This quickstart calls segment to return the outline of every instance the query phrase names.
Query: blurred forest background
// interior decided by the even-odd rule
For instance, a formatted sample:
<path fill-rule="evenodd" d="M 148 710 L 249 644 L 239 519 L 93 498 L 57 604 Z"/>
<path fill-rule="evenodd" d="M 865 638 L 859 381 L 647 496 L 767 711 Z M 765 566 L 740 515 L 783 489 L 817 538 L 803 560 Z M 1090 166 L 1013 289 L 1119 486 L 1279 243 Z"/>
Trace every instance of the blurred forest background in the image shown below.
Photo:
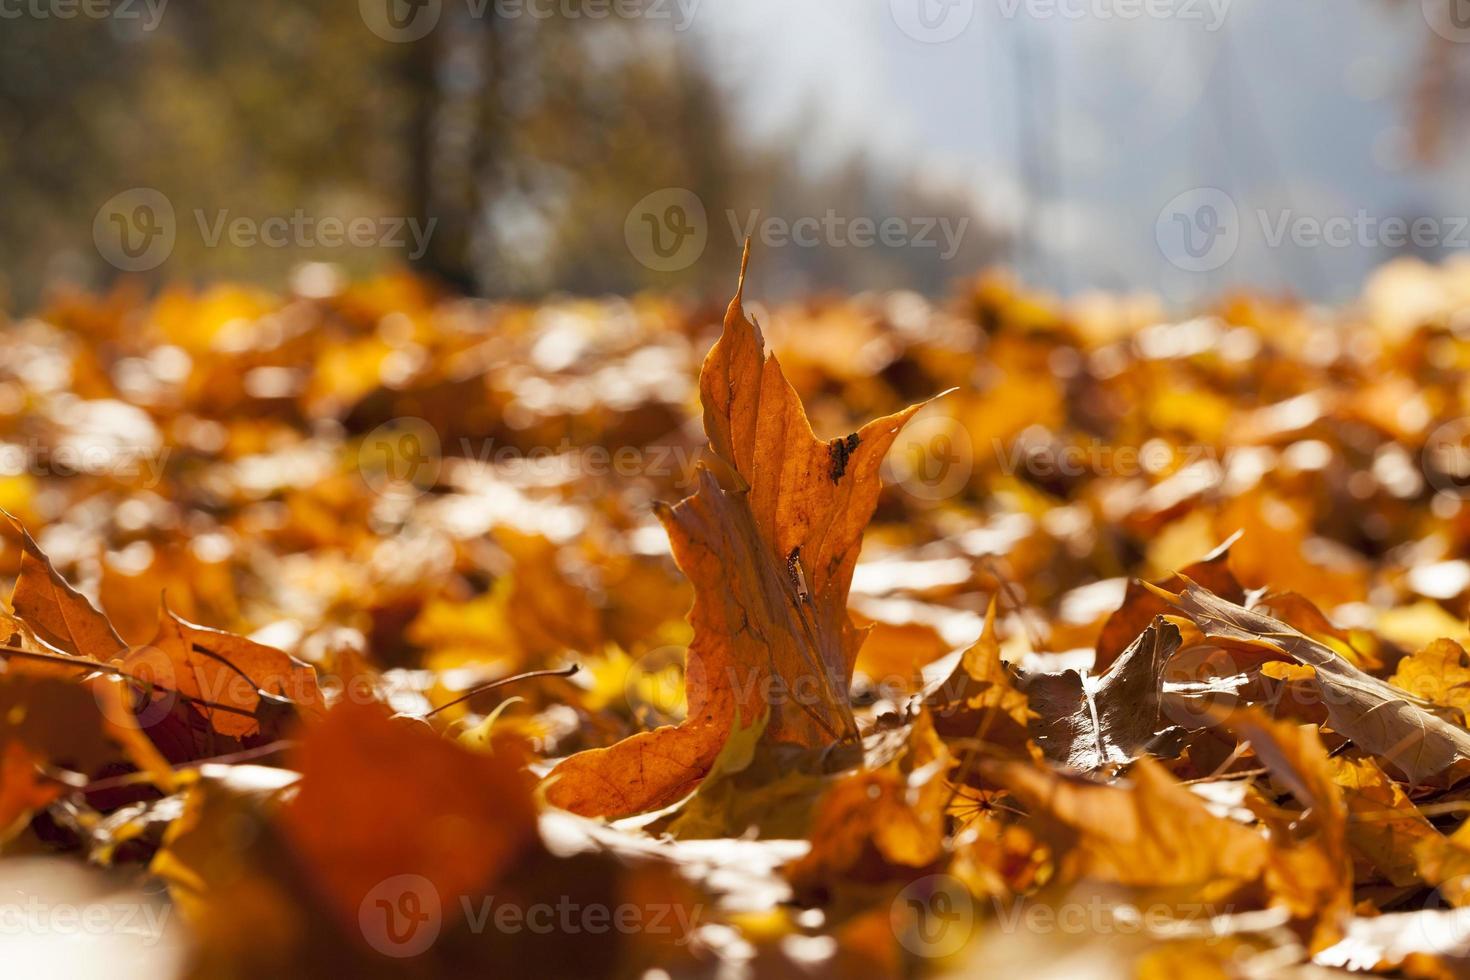
<path fill-rule="evenodd" d="M 775 145 L 756 151 L 742 141 L 713 82 L 668 25 L 630 18 L 506 17 L 462 3 L 446 3 L 433 30 L 412 43 L 387 42 L 367 29 L 359 4 L 337 0 L 196 1 L 168 5 L 151 28 L 140 4 L 140 19 L 17 19 L 0 30 L 0 168 L 7 206 L 0 210 L 0 273 L 13 304 L 32 304 L 43 284 L 66 281 L 97 285 L 116 275 L 94 249 L 90 230 L 99 205 L 128 188 L 149 187 L 167 195 L 178 217 L 177 242 L 155 279 L 233 278 L 278 283 L 301 261 L 330 259 L 357 276 L 407 259 L 407 249 L 212 247 L 195 228 L 197 210 L 212 223 L 221 210 L 259 220 L 274 215 L 413 217 L 437 220 L 417 267 L 456 289 L 491 295 L 625 292 L 648 286 L 728 287 L 739 247 L 720 208 L 737 203 L 791 213 L 965 215 L 965 202 L 931 192 L 904 176 L 878 175 L 858 156 L 810 177 Z M 709 204 L 711 231 L 703 260 L 677 273 L 652 271 L 637 261 L 624 243 L 624 218 L 639 198 L 663 186 L 690 188 Z M 827 285 L 942 287 L 947 274 L 922 250 L 898 248 L 883 254 L 804 249 L 815 279 Z M 972 269 L 997 257 L 989 236 L 971 232 L 963 258 Z"/>
<path fill-rule="evenodd" d="M 1159 207 L 1185 187 L 1222 186 L 1239 200 L 1328 214 L 1365 201 L 1378 214 L 1470 214 L 1462 116 L 1470 47 L 1429 30 L 1427 4 L 1465 0 L 1401 0 L 1349 5 L 1304 0 L 1302 12 L 1244 0 L 1218 0 L 1221 25 L 1045 22 L 964 0 L 965 32 L 941 45 L 904 35 L 900 0 L 848 11 L 754 0 L 739 6 L 668 0 L 657 15 L 588 17 L 578 3 L 526 7 L 473 0 L 200 0 L 128 4 L 131 16 L 61 16 L 43 6 L 0 21 L 0 285 L 8 310 L 29 309 L 55 282 L 102 286 L 119 276 L 93 245 L 93 219 L 112 196 L 139 186 L 162 192 L 177 212 L 178 238 L 165 263 L 143 274 L 151 282 L 231 278 L 279 285 L 302 261 L 331 260 L 355 276 L 407 261 L 454 288 L 495 297 L 626 292 L 648 287 L 726 292 L 747 216 L 865 216 L 966 222 L 956 247 L 809 247 L 784 249 L 766 288 L 772 293 L 905 287 L 931 294 L 993 262 L 1016 266 L 1029 281 L 1061 290 L 1150 288 L 1183 299 L 1240 282 L 1330 298 L 1351 293 L 1382 254 L 1250 248 L 1218 274 L 1185 275 L 1162 261 L 1152 235 Z M 276 215 L 435 219 L 427 249 L 211 246 L 196 224 L 225 212 L 258 221 Z M 688 188 L 706 205 L 709 241 L 698 260 L 676 270 L 649 269 L 625 245 L 623 223 L 638 200 L 662 188 Z M 406 18 L 431 3 L 435 26 L 417 41 L 386 40 L 368 27 L 377 6 Z M 1288 52 L 1256 38 L 1305 41 Z"/>

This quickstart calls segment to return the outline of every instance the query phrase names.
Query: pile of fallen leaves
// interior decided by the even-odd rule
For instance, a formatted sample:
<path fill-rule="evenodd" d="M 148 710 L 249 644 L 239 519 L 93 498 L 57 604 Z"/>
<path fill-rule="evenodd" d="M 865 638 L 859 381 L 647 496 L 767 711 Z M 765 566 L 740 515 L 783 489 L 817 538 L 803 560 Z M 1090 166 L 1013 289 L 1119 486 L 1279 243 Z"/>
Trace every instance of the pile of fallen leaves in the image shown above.
<path fill-rule="evenodd" d="M 889 976 L 951 973 L 1252 976 L 1349 971 L 1449 977 L 1470 972 L 1470 561 L 1470 266 L 1401 263 L 1379 272 L 1356 305 L 1333 311 L 1252 295 L 1171 320 L 1147 296 L 1051 299 L 990 273 L 938 307 L 913 294 L 866 295 L 760 309 L 738 292 L 725 313 L 665 296 L 523 305 L 446 298 L 406 275 L 351 286 L 312 266 L 285 297 L 237 286 L 62 296 L 0 336 L 0 564 L 15 586 L 0 622 L 0 943 L 31 973 L 82 962 L 128 976 Z"/>

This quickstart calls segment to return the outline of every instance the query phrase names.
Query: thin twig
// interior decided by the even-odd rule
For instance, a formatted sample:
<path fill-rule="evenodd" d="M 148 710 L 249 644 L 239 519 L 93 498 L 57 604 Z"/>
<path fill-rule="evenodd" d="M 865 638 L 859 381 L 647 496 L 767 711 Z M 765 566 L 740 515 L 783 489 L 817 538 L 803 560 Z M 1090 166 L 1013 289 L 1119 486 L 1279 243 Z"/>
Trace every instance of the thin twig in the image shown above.
<path fill-rule="evenodd" d="M 569 677 L 580 671 L 580 665 L 575 663 L 566 668 L 531 671 L 489 682 L 471 689 L 452 700 L 432 709 L 421 717 L 428 718 L 448 708 L 463 702 L 480 693 L 523 680 L 552 676 Z"/>
<path fill-rule="evenodd" d="M 1016 583 L 1002 571 L 992 555 L 982 557 L 981 564 L 994 575 L 1000 588 L 1006 595 L 1019 619 L 1030 643 L 1035 652 L 1045 652 L 1046 646 L 1026 612 L 1025 598 Z"/>
<path fill-rule="evenodd" d="M 1223 781 L 1265 775 L 1270 771 L 1263 767 L 1255 769 L 1223 773 L 1181 781 L 1182 785 L 1190 785 L 1208 782 Z"/>

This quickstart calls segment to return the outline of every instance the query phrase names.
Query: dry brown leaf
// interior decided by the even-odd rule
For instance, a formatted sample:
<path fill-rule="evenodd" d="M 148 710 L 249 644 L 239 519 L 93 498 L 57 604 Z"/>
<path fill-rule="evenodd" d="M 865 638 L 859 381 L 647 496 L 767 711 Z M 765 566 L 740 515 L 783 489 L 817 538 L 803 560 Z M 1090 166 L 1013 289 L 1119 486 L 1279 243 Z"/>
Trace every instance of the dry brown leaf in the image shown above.
<path fill-rule="evenodd" d="M 1315 726 L 1279 721 L 1252 707 L 1232 712 L 1222 723 L 1249 743 L 1250 748 L 1271 774 L 1304 808 L 1300 818 L 1289 822 L 1273 811 L 1266 814 L 1266 823 L 1273 828 L 1274 846 L 1267 881 L 1278 902 L 1285 905 L 1295 918 L 1316 920 L 1311 945 L 1318 950 L 1340 939 L 1340 922 L 1351 908 L 1353 879 L 1348 847 L 1349 808 Z"/>
<path fill-rule="evenodd" d="M 170 768 L 137 725 L 127 685 L 114 676 L 97 675 L 81 680 L 23 673 L 0 674 L 0 763 L 4 774 L 0 784 L 0 842 L 19 830 L 32 812 L 97 777 L 118 774 L 132 767 L 145 771 L 161 787 L 173 785 Z"/>
<path fill-rule="evenodd" d="M 971 737 L 989 745 L 1002 746 L 1023 754 L 1029 751 L 1030 727 L 1037 714 L 1030 706 L 1026 693 L 1017 686 L 1018 677 L 1002 659 L 995 629 L 996 602 L 992 597 L 980 638 L 955 658 L 954 666 L 941 680 L 926 689 L 926 701 L 938 731 L 946 737 Z"/>
<path fill-rule="evenodd" d="M 1133 766 L 1127 784 L 1105 785 L 1020 762 L 980 761 L 982 774 L 1017 797 L 1046 830 L 1058 855 L 1063 880 L 1086 878 L 1140 887 L 1189 888 L 1201 896 L 1221 897 L 1260 877 L 1268 865 L 1270 845 L 1254 830 L 1210 813 L 1201 800 L 1169 776 L 1159 763 L 1145 757 Z"/>
<path fill-rule="evenodd" d="M 539 848 L 530 783 L 511 744 L 501 744 L 493 754 L 474 753 L 442 738 L 419 721 L 392 718 L 384 706 L 343 701 L 311 728 L 290 761 L 302 777 L 298 792 L 280 814 L 285 840 L 322 886 L 329 902 L 347 929 L 356 929 L 360 908 L 376 886 L 395 875 L 412 874 L 428 881 L 442 897 L 447 922 L 462 914 L 456 896 L 479 893 L 526 850 Z"/>
<path fill-rule="evenodd" d="M 1427 836 L 1414 846 L 1412 853 L 1419 874 L 1425 883 L 1435 886 L 1442 901 L 1459 908 L 1470 902 L 1470 820 L 1465 820 L 1452 834 Z"/>
<path fill-rule="evenodd" d="M 1093 667 L 1095 673 L 1105 672 L 1136 640 L 1154 619 L 1168 610 L 1167 603 L 1137 580 L 1129 580 L 1122 605 L 1105 622 L 1096 644 L 1096 657 Z M 1238 533 L 1228 539 L 1203 559 L 1189 565 L 1159 585 L 1171 591 L 1182 588 L 1186 579 L 1198 582 L 1215 592 L 1237 602 L 1243 601 L 1243 591 L 1229 569 L 1229 550 L 1239 537 Z"/>
<path fill-rule="evenodd" d="M 46 644 L 66 653 L 106 661 L 120 655 L 126 646 L 105 616 L 62 578 L 25 528 L 11 517 L 10 522 L 21 535 L 23 551 L 20 570 L 11 598 L 11 608 Z"/>
<path fill-rule="evenodd" d="M 1207 637 L 1287 657 L 1316 671 L 1312 682 L 1320 691 L 1332 728 L 1399 770 L 1415 785 L 1452 778 L 1470 756 L 1470 733 L 1445 721 L 1426 708 L 1426 702 L 1356 668 L 1329 647 L 1264 614 L 1227 601 L 1194 583 L 1189 583 L 1173 600 Z"/>
<path fill-rule="evenodd" d="M 1361 863 L 1374 870 L 1392 885 L 1409 888 L 1421 882 L 1420 866 L 1415 857 L 1417 847 L 1426 840 L 1436 840 L 1443 837 L 1419 811 L 1398 783 L 1394 782 L 1371 758 L 1336 757 L 1331 760 L 1333 781 L 1341 788 L 1349 810 L 1348 842 Z"/>
<path fill-rule="evenodd" d="M 1145 629 L 1099 678 L 1073 671 L 1025 677 L 1024 690 L 1034 713 L 1030 730 L 1048 759 L 1077 771 L 1088 772 L 1128 763 L 1144 754 L 1169 755 L 1179 747 L 1182 731 L 1165 718 L 1161 694 L 1166 664 L 1179 648 L 1181 639 L 1178 627 L 1159 619 Z"/>
<path fill-rule="evenodd" d="M 143 676 L 192 700 L 214 731 L 231 738 L 244 738 L 261 734 L 263 728 L 279 735 L 295 710 L 318 713 L 326 708 L 314 669 L 283 652 L 241 636 L 189 623 L 165 608 L 160 611 L 157 629 L 149 644 L 133 649 L 119 663 L 125 671 Z"/>
<path fill-rule="evenodd" d="M 770 713 L 764 738 L 809 747 L 857 738 L 847 690 L 862 635 L 848 619 L 847 595 L 863 531 L 878 501 L 878 469 L 897 432 L 919 406 L 868 423 L 852 435 L 825 442 L 815 438 L 799 399 L 741 306 L 745 263 L 740 286 L 726 313 L 723 334 L 705 360 L 700 383 L 706 432 L 716 459 L 730 470 L 731 488 L 722 487 L 710 469 L 701 468 L 697 492 L 674 506 L 657 508 L 677 561 L 696 589 L 690 620 L 694 633 L 686 664 L 687 716 L 685 723 L 635 735 L 611 747 L 585 752 L 563 761 L 549 777 L 547 800 L 581 814 L 619 816 L 666 806 L 691 792 L 706 775 L 730 732 Z"/>
<path fill-rule="evenodd" d="M 810 832 L 812 850 L 787 870 L 799 895 L 809 895 L 846 878 L 871 883 L 928 866 L 943 855 L 944 810 L 951 791 L 945 777 L 953 763 L 949 752 L 936 733 L 927 712 L 921 712 L 911 728 L 905 751 L 884 767 L 856 773 L 842 779 L 820 800 Z"/>

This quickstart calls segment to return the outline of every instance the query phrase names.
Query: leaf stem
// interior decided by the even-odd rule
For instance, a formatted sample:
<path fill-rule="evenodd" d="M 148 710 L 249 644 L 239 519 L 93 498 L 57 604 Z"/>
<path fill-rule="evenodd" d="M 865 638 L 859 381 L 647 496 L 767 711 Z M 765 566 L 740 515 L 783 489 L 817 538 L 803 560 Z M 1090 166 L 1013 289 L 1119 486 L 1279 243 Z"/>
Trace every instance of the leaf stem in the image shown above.
<path fill-rule="evenodd" d="M 575 663 L 565 668 L 530 671 L 486 683 L 470 689 L 454 699 L 430 710 L 421 717 L 428 718 L 448 708 L 463 702 L 480 693 L 513 683 L 539 677 L 569 677 L 575 675 L 580 669 L 580 665 Z"/>

